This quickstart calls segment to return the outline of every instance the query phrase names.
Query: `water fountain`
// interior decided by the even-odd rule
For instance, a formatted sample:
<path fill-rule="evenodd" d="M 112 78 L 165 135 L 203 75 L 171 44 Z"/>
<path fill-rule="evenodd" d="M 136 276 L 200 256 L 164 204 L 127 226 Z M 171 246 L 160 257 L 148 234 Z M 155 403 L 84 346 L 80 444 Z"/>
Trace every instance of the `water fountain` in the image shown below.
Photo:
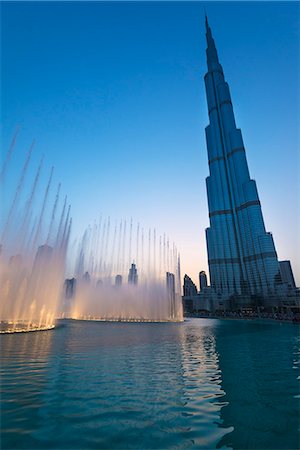
<path fill-rule="evenodd" d="M 61 295 L 64 277 L 66 252 L 71 229 L 70 206 L 67 210 L 67 198 L 60 206 L 60 192 L 61 188 L 60 183 L 52 200 L 53 168 L 52 168 L 44 187 L 41 178 L 43 167 L 43 157 L 39 162 L 37 168 L 31 167 L 34 144 L 32 144 L 26 156 L 19 178 L 15 181 L 15 174 L 9 171 L 10 161 L 14 156 L 17 135 L 15 135 L 4 161 L 0 176 L 1 190 L 5 194 L 4 198 L 0 232 L 1 239 L 0 264 L 0 300 L 0 333 L 24 332 L 50 329 L 54 327 Z M 59 204 L 62 211 L 58 214 Z"/>
<path fill-rule="evenodd" d="M 99 221 L 86 229 L 77 246 L 68 249 L 72 222 L 66 197 L 61 201 L 61 184 L 53 190 L 53 167 L 48 175 L 42 177 L 43 165 L 43 157 L 35 166 L 32 162 L 34 143 L 29 147 L 18 179 L 9 171 L 11 159 L 15 158 L 16 134 L 6 155 L 0 176 L 1 190 L 6 193 L 0 229 L 0 300 L 0 333 L 9 333 L 43 330 L 53 328 L 56 318 L 63 317 L 77 319 L 116 321 L 182 321 L 179 254 L 176 247 L 165 234 L 158 234 L 155 228 L 145 228 L 131 219 L 112 223 L 110 218 L 101 217 Z M 67 255 L 69 263 L 69 272 L 74 279 L 65 281 L 65 287 L 68 292 L 65 299 L 63 294 Z"/>
<path fill-rule="evenodd" d="M 158 235 L 156 229 L 144 229 L 140 224 L 125 220 L 115 221 L 112 225 L 110 217 L 101 219 L 85 231 L 78 245 L 76 257 L 71 258 L 75 263 L 72 273 L 76 281 L 76 287 L 68 302 L 67 311 L 69 317 L 79 319 L 114 321 L 182 321 L 182 311 L 180 280 L 180 258 L 176 247 L 165 234 Z"/>

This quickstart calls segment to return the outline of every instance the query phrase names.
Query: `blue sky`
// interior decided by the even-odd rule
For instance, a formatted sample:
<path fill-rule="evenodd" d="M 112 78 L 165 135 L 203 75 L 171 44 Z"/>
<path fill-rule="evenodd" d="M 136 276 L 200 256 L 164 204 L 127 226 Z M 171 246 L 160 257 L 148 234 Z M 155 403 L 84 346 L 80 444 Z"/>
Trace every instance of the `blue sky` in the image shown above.
<path fill-rule="evenodd" d="M 168 234 L 181 251 L 182 273 L 188 273 L 196 282 L 199 270 L 208 270 L 204 229 L 209 225 L 205 185 L 208 168 L 204 129 L 208 122 L 203 76 L 206 72 L 204 14 L 203 9 L 205 5 L 226 79 L 230 85 L 237 125 L 242 129 L 251 175 L 257 182 L 267 229 L 273 233 L 279 259 L 291 259 L 297 280 L 300 284 L 299 251 L 296 244 L 299 233 L 299 128 L 299 3 L 287 2 L 119 2 L 9 2 L 2 4 L 2 142 L 5 154 L 17 124 L 21 127 L 12 166 L 15 176 L 19 176 L 20 163 L 32 139 L 36 138 L 35 157 L 37 161 L 43 153 L 49 167 L 54 164 L 56 182 L 60 181 L 71 202 L 75 235 L 102 213 L 115 219 L 131 217 Z"/>

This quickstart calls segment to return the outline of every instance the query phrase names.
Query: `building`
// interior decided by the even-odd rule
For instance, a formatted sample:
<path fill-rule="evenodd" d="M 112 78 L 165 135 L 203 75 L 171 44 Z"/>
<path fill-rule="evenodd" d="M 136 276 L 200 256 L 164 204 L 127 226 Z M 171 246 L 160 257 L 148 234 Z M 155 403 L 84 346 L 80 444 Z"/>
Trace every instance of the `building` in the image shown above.
<path fill-rule="evenodd" d="M 175 317 L 175 276 L 173 273 L 167 272 L 166 273 L 166 282 L 167 292 L 169 300 L 170 310 L 170 317 L 173 318 Z"/>
<path fill-rule="evenodd" d="M 74 277 L 70 279 L 66 279 L 64 283 L 65 297 L 66 299 L 70 299 L 74 297 L 75 297 L 76 289 L 76 280 Z"/>
<path fill-rule="evenodd" d="M 194 300 L 197 296 L 197 288 L 196 286 L 190 277 L 189 277 L 186 273 L 184 277 L 183 292 L 183 298 L 182 296 L 183 304 L 183 310 L 185 314 L 188 313 L 192 312 L 194 309 Z"/>
<path fill-rule="evenodd" d="M 115 276 L 115 286 L 121 286 L 122 284 L 122 275 L 119 275 L 119 274 Z"/>
<path fill-rule="evenodd" d="M 91 280 L 91 278 L 88 272 L 85 272 L 82 276 L 82 281 L 85 283 L 89 284 Z"/>
<path fill-rule="evenodd" d="M 195 284 L 190 277 L 186 274 L 185 273 L 184 280 L 183 289 L 183 293 L 184 297 L 191 297 L 197 295 L 197 288 Z"/>
<path fill-rule="evenodd" d="M 135 286 L 138 282 L 138 278 L 136 266 L 133 262 L 131 265 L 130 271 L 129 269 L 128 282 L 130 284 L 134 284 Z"/>
<path fill-rule="evenodd" d="M 209 168 L 209 175 L 206 180 L 210 225 L 206 232 L 207 247 L 211 289 L 215 293 L 215 297 L 225 308 L 229 305 L 236 307 L 251 305 L 277 306 L 280 298 L 277 294 L 277 286 L 280 279 L 280 269 L 272 234 L 266 231 L 261 206 L 255 181 L 250 177 L 241 130 L 236 127 L 232 103 L 228 84 L 225 80 L 223 70 L 219 60 L 211 30 L 206 17 L 207 61 L 208 70 L 205 76 L 205 82 L 209 119 L 209 124 L 206 128 L 206 138 Z"/>
<path fill-rule="evenodd" d="M 296 288 L 295 280 L 293 274 L 290 261 L 288 260 L 284 260 L 286 261 L 281 261 L 279 262 L 280 272 L 282 282 L 287 284 L 289 287 L 290 288 Z"/>
<path fill-rule="evenodd" d="M 199 283 L 200 291 L 204 291 L 202 290 L 208 287 L 207 279 L 207 276 L 205 271 L 200 271 L 199 276 Z"/>

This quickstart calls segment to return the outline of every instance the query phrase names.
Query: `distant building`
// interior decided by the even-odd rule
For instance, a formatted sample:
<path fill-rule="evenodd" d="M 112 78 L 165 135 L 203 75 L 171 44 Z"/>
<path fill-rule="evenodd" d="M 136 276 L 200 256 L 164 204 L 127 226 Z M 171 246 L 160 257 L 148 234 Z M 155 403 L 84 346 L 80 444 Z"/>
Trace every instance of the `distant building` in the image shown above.
<path fill-rule="evenodd" d="M 39 246 L 35 256 L 32 272 L 34 274 L 34 278 L 36 282 L 42 274 L 46 275 L 49 270 L 49 264 L 51 263 L 52 259 L 53 252 L 53 248 L 45 244 L 46 245 Z"/>
<path fill-rule="evenodd" d="M 197 295 L 197 288 L 196 286 L 189 276 L 185 274 L 184 278 L 183 291 L 184 297 L 191 297 L 195 295 Z"/>
<path fill-rule="evenodd" d="M 83 276 L 82 275 L 82 280 L 87 283 L 90 283 L 90 276 L 88 272 L 85 272 Z"/>
<path fill-rule="evenodd" d="M 136 285 L 138 282 L 138 278 L 136 266 L 133 262 L 129 271 L 128 280 L 128 284 L 132 284 Z"/>
<path fill-rule="evenodd" d="M 118 274 L 117 276 L 116 274 L 115 281 L 115 286 L 121 286 L 122 284 L 122 276 Z"/>
<path fill-rule="evenodd" d="M 205 271 L 200 271 L 199 276 L 199 281 L 200 291 L 201 291 L 206 288 L 207 288 L 208 285 L 207 280 L 207 276 Z"/>
<path fill-rule="evenodd" d="M 174 318 L 175 316 L 175 277 L 173 273 L 167 272 L 166 273 L 166 283 L 168 296 L 169 300 L 170 308 L 170 314 L 171 318 Z"/>
<path fill-rule="evenodd" d="M 197 296 L 197 288 L 196 286 L 189 276 L 185 274 L 184 278 L 183 291 L 183 299 L 182 297 L 183 303 L 183 309 L 185 314 L 188 313 L 192 312 L 194 308 L 193 303 L 194 305 L 194 300 Z"/>
<path fill-rule="evenodd" d="M 283 283 L 287 283 L 289 287 L 294 288 L 296 288 L 295 280 L 293 274 L 291 264 L 289 260 L 284 260 L 286 261 L 279 261 L 279 264 L 281 279 Z"/>
<path fill-rule="evenodd" d="M 65 297 L 65 298 L 70 299 L 74 297 L 76 292 L 76 279 L 74 278 L 70 279 L 66 279 L 64 283 Z"/>

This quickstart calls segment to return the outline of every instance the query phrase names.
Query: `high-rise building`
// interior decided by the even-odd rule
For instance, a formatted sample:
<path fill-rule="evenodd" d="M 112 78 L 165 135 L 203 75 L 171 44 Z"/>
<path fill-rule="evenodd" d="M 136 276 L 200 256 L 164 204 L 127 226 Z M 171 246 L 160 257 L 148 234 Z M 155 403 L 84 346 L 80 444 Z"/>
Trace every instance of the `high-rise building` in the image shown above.
<path fill-rule="evenodd" d="M 197 288 L 196 286 L 190 277 L 189 277 L 186 273 L 184 277 L 183 292 L 183 298 L 182 296 L 183 304 L 183 309 L 185 314 L 192 312 L 194 309 L 194 300 L 197 296 Z"/>
<path fill-rule="evenodd" d="M 280 269 L 281 279 L 283 283 L 287 283 L 290 288 L 296 288 L 295 280 L 293 274 L 290 261 L 288 260 L 284 260 L 286 261 L 280 261 L 279 264 Z"/>
<path fill-rule="evenodd" d="M 71 279 L 66 279 L 64 283 L 65 294 L 65 298 L 67 299 L 70 299 L 74 297 L 76 292 L 76 280 L 74 277 Z"/>
<path fill-rule="evenodd" d="M 206 231 L 208 258 L 211 288 L 224 301 L 233 296 L 239 299 L 240 304 L 251 302 L 251 298 L 261 298 L 264 305 L 270 305 L 276 303 L 276 283 L 279 273 L 279 265 L 272 235 L 265 228 L 260 202 L 255 181 L 250 178 L 244 145 L 241 132 L 236 126 L 228 84 L 225 80 L 223 70 L 219 60 L 212 33 L 206 17 L 207 61 L 208 70 L 205 76 L 205 81 L 209 120 L 209 124 L 206 128 L 206 137 L 209 167 L 209 175 L 206 180 L 208 201 L 210 226 Z"/>
<path fill-rule="evenodd" d="M 208 286 L 207 280 L 207 276 L 205 271 L 200 271 L 199 276 L 199 283 L 200 291 L 201 291 Z"/>
<path fill-rule="evenodd" d="M 91 278 L 88 272 L 85 272 L 82 276 L 82 281 L 86 283 L 90 283 L 91 279 Z"/>
<path fill-rule="evenodd" d="M 138 282 L 138 278 L 136 266 L 133 262 L 131 265 L 131 268 L 129 269 L 128 282 L 130 284 L 137 284 Z"/>
<path fill-rule="evenodd" d="M 197 295 L 197 288 L 195 284 L 190 277 L 186 274 L 185 274 L 184 278 L 183 291 L 183 296 L 186 297 L 191 297 Z"/>
<path fill-rule="evenodd" d="M 122 284 L 122 275 L 119 274 L 115 276 L 115 285 L 117 286 L 121 286 Z"/>

